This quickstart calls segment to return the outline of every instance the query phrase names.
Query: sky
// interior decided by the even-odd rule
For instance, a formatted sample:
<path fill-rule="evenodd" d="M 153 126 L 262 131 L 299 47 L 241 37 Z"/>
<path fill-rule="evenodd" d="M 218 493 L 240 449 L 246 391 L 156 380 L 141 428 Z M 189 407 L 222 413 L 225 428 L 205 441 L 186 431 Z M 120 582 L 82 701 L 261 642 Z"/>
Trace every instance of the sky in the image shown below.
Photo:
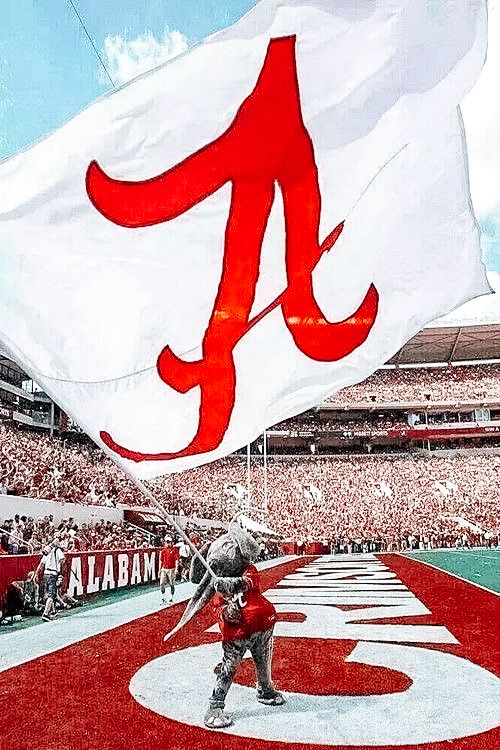
<path fill-rule="evenodd" d="M 112 85 L 82 29 L 69 0 L 0 0 L 0 160 L 8 157 L 52 131 L 96 98 L 112 89 Z M 114 84 L 119 85 L 185 51 L 208 35 L 234 22 L 255 4 L 254 0 L 103 0 L 72 0 L 84 21 Z M 490 27 L 488 59 L 478 83 L 462 104 L 468 143 L 472 200 L 482 232 L 483 254 L 492 286 L 500 291 L 500 98 L 497 93 L 500 67 L 500 0 L 489 0 Z M 497 305 L 500 318 L 500 303 L 484 297 L 486 315 Z M 480 317 L 484 304 L 476 304 L 470 313 Z"/>

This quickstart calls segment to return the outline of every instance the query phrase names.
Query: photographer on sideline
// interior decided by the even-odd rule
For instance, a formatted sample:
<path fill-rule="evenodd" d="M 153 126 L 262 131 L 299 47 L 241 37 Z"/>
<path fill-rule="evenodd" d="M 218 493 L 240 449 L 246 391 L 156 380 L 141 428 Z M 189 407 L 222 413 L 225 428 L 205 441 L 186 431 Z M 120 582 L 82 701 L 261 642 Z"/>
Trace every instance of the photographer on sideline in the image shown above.
<path fill-rule="evenodd" d="M 37 569 L 37 578 L 43 567 L 43 578 L 45 594 L 45 607 L 42 616 L 42 620 L 47 621 L 53 620 L 56 615 L 55 603 L 57 599 L 58 587 L 62 580 L 62 565 L 65 558 L 58 538 L 54 538 L 50 546 L 44 548 L 44 553 Z"/>

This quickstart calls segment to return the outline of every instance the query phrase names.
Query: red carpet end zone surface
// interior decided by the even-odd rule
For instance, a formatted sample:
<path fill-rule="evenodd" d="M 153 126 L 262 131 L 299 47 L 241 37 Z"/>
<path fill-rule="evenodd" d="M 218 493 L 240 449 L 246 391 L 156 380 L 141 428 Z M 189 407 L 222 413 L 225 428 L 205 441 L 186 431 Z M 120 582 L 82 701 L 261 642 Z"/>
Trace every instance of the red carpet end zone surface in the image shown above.
<path fill-rule="evenodd" d="M 214 641 L 214 635 L 203 633 L 213 622 L 213 614 L 208 610 L 165 645 L 161 638 L 177 620 L 184 605 L 179 604 L 7 671 L 0 676 L 0 750 L 124 750 L 154 748 L 176 748 L 240 750 L 244 747 L 259 750 L 321 749 L 329 746 L 293 744 L 246 739 L 189 726 L 166 719 L 140 706 L 129 693 L 130 679 L 141 666 L 169 650 L 178 650 L 194 644 Z M 431 616 L 408 621 L 446 625 L 461 645 L 438 648 L 459 654 L 499 675 L 500 661 L 496 633 L 500 612 L 499 597 L 422 564 L 397 555 L 385 555 L 382 559 L 432 612 Z M 293 650 L 284 642 L 291 639 L 276 638 L 273 673 L 278 687 L 285 691 L 297 689 L 297 685 L 309 685 L 309 693 L 355 695 L 403 691 L 408 687 L 409 677 L 397 672 L 343 661 L 355 645 L 353 641 L 293 640 Z M 405 745 L 406 750 L 493 750 L 500 745 L 500 730 L 481 735 L 429 745 Z M 262 572 L 263 589 L 272 587 L 286 575 L 313 558 L 302 558 Z M 254 675 L 250 664 L 243 664 L 237 676 L 241 684 L 254 685 Z M 329 665 L 328 673 L 321 667 L 327 657 Z M 366 750 L 350 746 L 349 750 Z M 205 705 L 198 708 L 203 714 Z"/>

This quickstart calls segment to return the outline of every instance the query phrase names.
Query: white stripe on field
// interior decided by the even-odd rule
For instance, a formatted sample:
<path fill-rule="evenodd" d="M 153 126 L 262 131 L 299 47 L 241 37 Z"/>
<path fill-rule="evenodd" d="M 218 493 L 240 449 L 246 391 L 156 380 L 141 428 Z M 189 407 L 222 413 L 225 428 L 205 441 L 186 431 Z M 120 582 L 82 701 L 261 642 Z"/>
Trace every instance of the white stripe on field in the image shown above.
<path fill-rule="evenodd" d="M 36 625 L 18 630 L 13 630 L 8 627 L 2 627 L 0 634 L 0 672 L 22 664 L 82 641 L 138 619 L 165 609 L 165 605 L 161 605 L 159 589 L 105 605 L 74 610 L 70 616 L 62 617 L 51 622 L 43 622 L 40 617 Z M 176 586 L 175 604 L 188 600 L 196 588 L 194 584 L 184 583 Z M 260 571 L 294 560 L 296 556 L 290 555 L 256 564 Z"/>

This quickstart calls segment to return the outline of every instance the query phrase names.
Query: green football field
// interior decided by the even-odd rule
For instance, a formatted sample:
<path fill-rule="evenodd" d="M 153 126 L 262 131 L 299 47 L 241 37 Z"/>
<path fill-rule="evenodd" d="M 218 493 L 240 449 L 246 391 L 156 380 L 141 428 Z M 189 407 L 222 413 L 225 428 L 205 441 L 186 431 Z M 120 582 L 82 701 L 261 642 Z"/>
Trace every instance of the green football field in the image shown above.
<path fill-rule="evenodd" d="M 482 549 L 474 548 L 469 550 L 443 550 L 421 551 L 410 553 L 406 556 L 416 559 L 453 574 L 461 578 L 477 584 L 500 594 L 500 549 Z"/>

